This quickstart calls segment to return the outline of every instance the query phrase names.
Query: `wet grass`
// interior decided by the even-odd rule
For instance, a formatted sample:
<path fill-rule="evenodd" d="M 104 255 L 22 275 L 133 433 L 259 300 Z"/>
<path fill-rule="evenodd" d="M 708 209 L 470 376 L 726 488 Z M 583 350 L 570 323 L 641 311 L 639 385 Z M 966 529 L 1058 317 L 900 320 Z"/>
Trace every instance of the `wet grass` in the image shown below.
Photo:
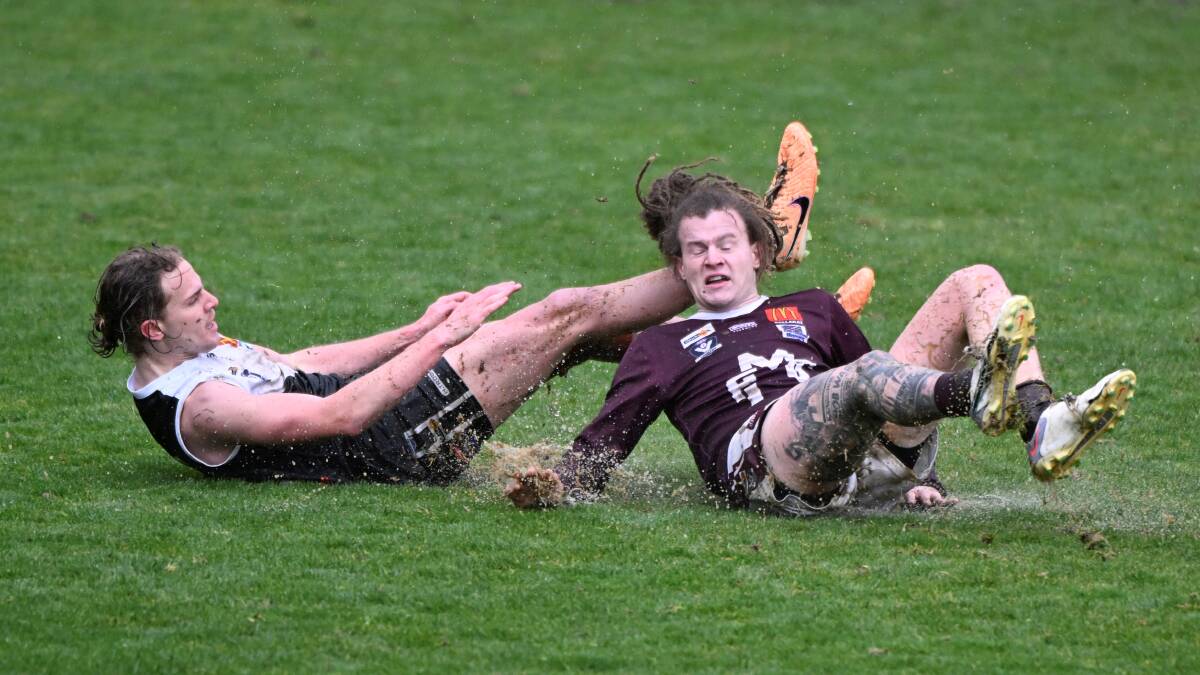
<path fill-rule="evenodd" d="M 6 671 L 455 670 L 1195 670 L 1200 652 L 1196 429 L 1200 354 L 1198 67 L 1199 11 L 1193 3 L 1038 3 L 1022 7 L 949 2 L 826 5 L 638 3 L 495 5 L 490 3 L 62 2 L 53 11 L 7 2 L 0 16 L 0 285 L 5 303 L 0 381 L 0 668 Z M 251 485 L 202 480 L 153 447 L 122 388 L 129 364 L 91 356 L 84 341 L 91 292 L 102 265 L 124 246 L 153 239 L 180 244 L 221 297 L 224 330 L 282 349 L 362 335 L 412 319 L 436 293 L 512 277 L 527 284 L 517 307 L 561 286 L 609 281 L 659 264 L 634 222 L 631 180 L 652 151 L 664 166 L 719 154 L 720 170 L 760 188 L 767 180 L 780 127 L 798 116 L 815 130 L 824 165 L 811 262 L 768 283 L 771 292 L 836 283 L 863 262 L 876 266 L 881 283 L 862 325 L 876 344 L 888 344 L 938 281 L 957 266 L 990 261 L 1038 305 L 1044 365 L 1058 389 L 1079 391 L 1108 369 L 1135 367 L 1141 386 L 1128 420 L 1051 493 L 1030 478 L 1015 439 L 983 439 L 962 424 L 947 425 L 941 473 L 965 503 L 949 512 L 793 522 L 722 510 L 705 497 L 684 446 L 666 425 L 655 426 L 635 455 L 625 487 L 600 506 L 530 514 L 506 507 L 482 463 L 467 481 L 448 489 L 379 486 Z M 498 436 L 505 443 L 566 442 L 598 407 L 612 367 L 588 364 L 534 399 Z"/>

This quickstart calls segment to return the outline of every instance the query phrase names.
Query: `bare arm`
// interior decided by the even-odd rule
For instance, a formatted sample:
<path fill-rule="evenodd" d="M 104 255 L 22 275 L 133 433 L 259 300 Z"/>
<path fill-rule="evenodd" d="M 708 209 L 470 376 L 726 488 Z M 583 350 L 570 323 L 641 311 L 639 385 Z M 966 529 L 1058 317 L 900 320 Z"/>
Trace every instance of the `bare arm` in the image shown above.
<path fill-rule="evenodd" d="M 289 393 L 251 395 L 237 387 L 215 381 L 199 385 L 185 401 L 181 422 L 184 440 L 192 450 L 225 457 L 240 443 L 270 445 L 361 433 L 414 388 L 424 374 L 435 365 L 445 351 L 468 337 L 521 286 L 513 281 L 490 286 L 462 300 L 444 320 L 397 355 L 328 397 Z"/>
<path fill-rule="evenodd" d="M 384 333 L 351 341 L 307 348 L 287 354 L 279 354 L 268 351 L 272 357 L 299 370 L 347 376 L 365 372 L 375 368 L 392 358 L 427 334 L 445 320 L 457 306 L 471 296 L 469 292 L 461 291 L 438 298 L 416 322 Z"/>
<path fill-rule="evenodd" d="M 581 431 L 556 467 L 549 469 L 531 467 L 513 476 L 503 492 L 519 508 L 529 508 L 553 506 L 576 499 L 591 500 L 602 492 L 613 470 L 629 456 L 644 432 L 660 413 L 664 404 L 651 364 L 656 356 L 636 338 L 623 358 L 607 394 L 604 406 L 593 421 Z"/>

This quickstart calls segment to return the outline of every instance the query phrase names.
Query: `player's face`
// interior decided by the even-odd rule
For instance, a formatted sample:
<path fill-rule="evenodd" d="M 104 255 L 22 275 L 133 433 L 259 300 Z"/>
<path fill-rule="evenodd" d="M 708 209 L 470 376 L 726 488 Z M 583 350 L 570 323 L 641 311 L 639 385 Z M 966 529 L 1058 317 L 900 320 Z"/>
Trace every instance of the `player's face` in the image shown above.
<path fill-rule="evenodd" d="M 744 221 L 735 211 L 716 210 L 703 217 L 687 217 L 681 221 L 679 229 L 681 256 L 676 262 L 676 271 L 688 286 L 694 299 L 701 309 L 709 311 L 724 311 L 738 307 L 758 295 L 756 273 L 761 263 L 758 248 L 750 242 Z"/>
<path fill-rule="evenodd" d="M 167 302 L 159 323 L 163 336 L 163 344 L 172 351 L 178 351 L 188 355 L 194 355 L 210 350 L 215 347 L 221 338 L 215 318 L 215 309 L 219 303 L 217 298 L 205 288 L 201 279 L 188 261 L 182 258 L 177 268 L 163 275 L 161 282 Z"/>

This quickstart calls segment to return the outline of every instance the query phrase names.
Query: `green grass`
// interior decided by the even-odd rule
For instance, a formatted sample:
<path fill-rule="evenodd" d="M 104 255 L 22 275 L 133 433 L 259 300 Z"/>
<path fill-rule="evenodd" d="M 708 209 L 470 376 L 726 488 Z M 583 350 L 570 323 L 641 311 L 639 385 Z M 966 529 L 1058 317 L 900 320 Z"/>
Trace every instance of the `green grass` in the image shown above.
<path fill-rule="evenodd" d="M 1198 374 L 1200 370 L 1200 196 L 1199 10 L 1192 2 L 1012 3 L 536 3 L 62 2 L 52 6 L 0 1 L 0 285 L 5 307 L 0 382 L 0 671 L 579 670 L 1195 670 L 1200 666 Z M 485 477 L 487 454 L 469 479 L 451 488 L 245 484 L 203 480 L 153 446 L 122 387 L 129 363 L 93 357 L 84 340 L 95 278 L 123 247 L 150 240 L 180 244 L 220 297 L 223 330 L 282 350 L 357 336 L 412 320 L 436 294 L 509 277 L 526 283 L 518 307 L 558 287 L 610 281 L 660 264 L 635 222 L 631 183 L 646 155 L 661 153 L 659 168 L 719 154 L 720 170 L 761 189 L 768 179 L 780 128 L 795 116 L 815 130 L 824 168 L 810 262 L 767 283 L 771 292 L 836 283 L 864 262 L 877 268 L 880 284 L 862 326 L 876 344 L 888 345 L 939 279 L 959 266 L 988 261 L 1038 304 L 1044 365 L 1059 391 L 1080 390 L 1109 368 L 1135 367 L 1141 387 L 1129 418 L 1051 493 L 1030 478 L 1014 439 L 984 439 L 959 422 L 946 425 L 941 473 L 965 503 L 946 513 L 793 522 L 722 510 L 706 498 L 683 442 L 661 422 L 630 460 L 631 484 L 598 506 L 544 513 L 516 512 Z M 506 443 L 567 442 L 598 407 L 612 366 L 586 365 L 536 398 L 499 433 Z M 1079 538 L 1100 531 L 1105 542 L 1089 550 Z"/>

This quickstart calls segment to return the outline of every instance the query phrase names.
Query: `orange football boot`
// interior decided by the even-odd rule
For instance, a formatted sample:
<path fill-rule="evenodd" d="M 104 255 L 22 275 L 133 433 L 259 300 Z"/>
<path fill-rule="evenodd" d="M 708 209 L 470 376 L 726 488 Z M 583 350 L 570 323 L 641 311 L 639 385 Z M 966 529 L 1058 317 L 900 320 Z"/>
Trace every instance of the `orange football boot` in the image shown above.
<path fill-rule="evenodd" d="M 875 274 L 871 267 L 863 267 L 850 276 L 841 286 L 835 294 L 839 302 L 852 318 L 857 321 L 864 308 L 870 301 L 870 297 L 875 284 Z"/>
<path fill-rule="evenodd" d="M 807 243 L 810 238 L 808 227 L 812 205 L 817 189 L 819 170 L 817 160 L 817 149 L 808 130 L 800 121 L 792 121 L 784 130 L 777 158 L 777 167 L 770 187 L 764 195 L 764 204 L 774 215 L 779 249 L 774 261 L 774 268 L 780 271 L 788 270 L 800 264 L 807 254 Z"/>

